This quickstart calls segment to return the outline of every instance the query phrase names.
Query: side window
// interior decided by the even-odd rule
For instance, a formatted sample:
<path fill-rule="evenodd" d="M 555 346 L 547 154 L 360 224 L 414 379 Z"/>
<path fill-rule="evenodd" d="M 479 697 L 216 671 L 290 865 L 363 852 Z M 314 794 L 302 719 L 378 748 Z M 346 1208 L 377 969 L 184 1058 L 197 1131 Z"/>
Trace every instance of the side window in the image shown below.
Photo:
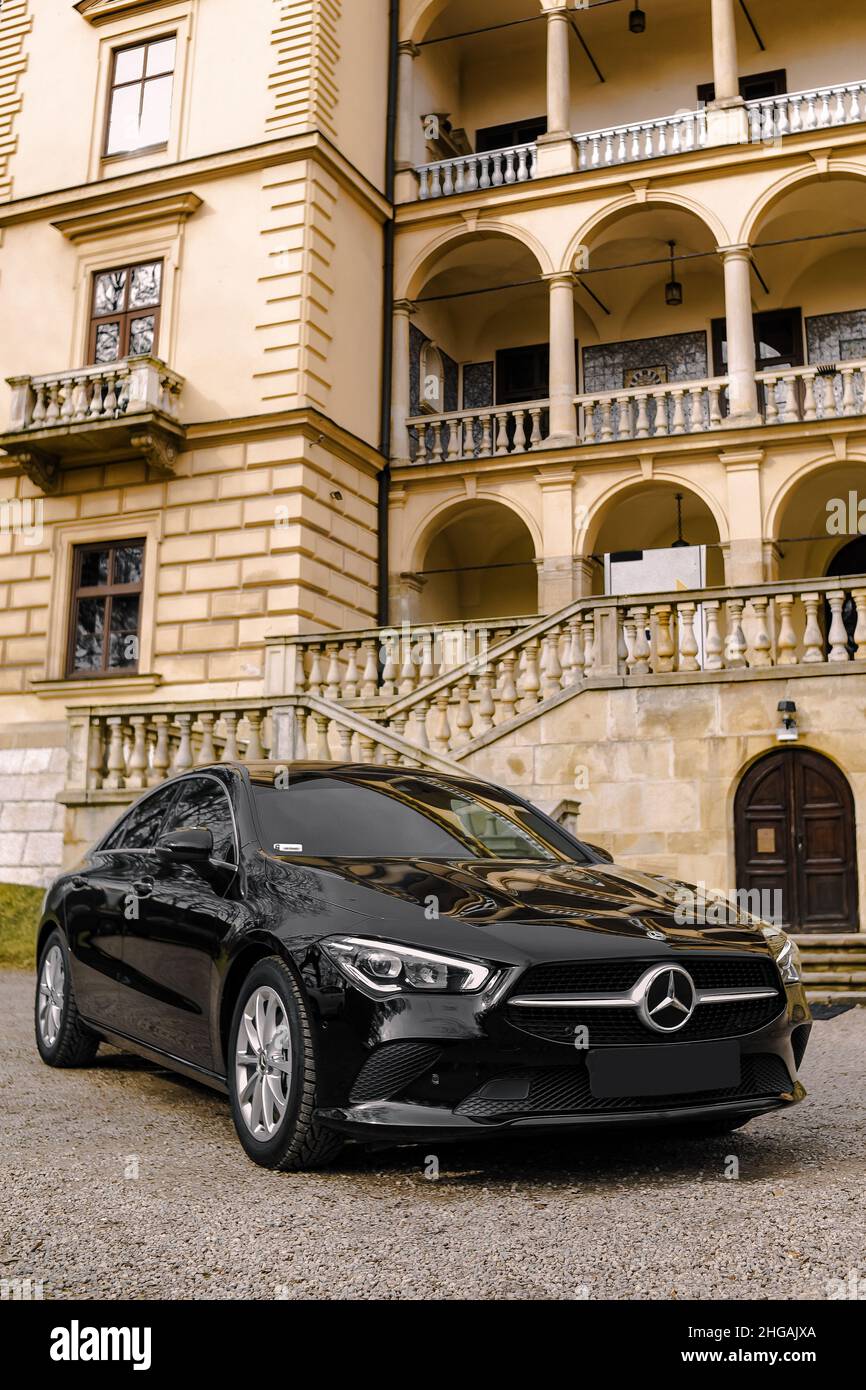
<path fill-rule="evenodd" d="M 176 36 L 171 35 L 149 42 L 114 50 L 107 126 L 104 152 L 106 156 L 128 154 L 164 146 L 169 140 L 173 81 L 176 52 Z"/>
<path fill-rule="evenodd" d="M 229 862 L 235 862 L 234 828 L 227 794 L 213 779 L 196 777 L 189 780 L 183 787 L 162 828 L 162 833 L 181 828 L 206 828 L 211 830 L 214 843 L 214 857 Z"/>
<path fill-rule="evenodd" d="M 150 849 L 154 847 L 159 834 L 165 813 L 177 790 L 173 787 L 160 790 L 148 796 L 133 807 L 104 843 L 103 849 Z"/>

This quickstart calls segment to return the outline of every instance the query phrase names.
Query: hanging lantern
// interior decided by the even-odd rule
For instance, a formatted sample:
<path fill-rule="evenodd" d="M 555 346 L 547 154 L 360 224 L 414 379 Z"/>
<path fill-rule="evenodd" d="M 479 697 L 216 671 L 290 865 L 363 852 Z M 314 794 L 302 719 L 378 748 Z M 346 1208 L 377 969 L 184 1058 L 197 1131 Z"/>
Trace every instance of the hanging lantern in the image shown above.
<path fill-rule="evenodd" d="M 676 278 L 674 253 L 676 241 L 669 241 L 671 276 L 665 287 L 665 301 L 668 306 L 673 307 L 681 306 L 683 302 L 683 285 Z"/>
<path fill-rule="evenodd" d="M 632 33 L 641 33 L 645 32 L 646 26 L 646 15 L 644 11 L 635 5 L 630 12 L 629 17 L 629 28 Z"/>
<path fill-rule="evenodd" d="M 689 542 L 683 537 L 682 512 L 683 494 L 680 492 L 676 492 L 675 497 L 677 516 L 677 539 L 672 542 L 671 548 L 678 548 L 689 547 Z"/>

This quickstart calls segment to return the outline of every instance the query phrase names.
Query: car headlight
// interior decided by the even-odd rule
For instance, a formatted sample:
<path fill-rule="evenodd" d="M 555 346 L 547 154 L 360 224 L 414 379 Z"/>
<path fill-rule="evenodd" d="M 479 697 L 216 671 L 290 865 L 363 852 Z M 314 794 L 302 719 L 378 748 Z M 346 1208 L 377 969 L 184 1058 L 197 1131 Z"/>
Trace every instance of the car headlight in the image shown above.
<path fill-rule="evenodd" d="M 801 981 L 801 958 L 798 946 L 781 928 L 773 926 L 763 926 L 762 930 L 772 952 L 784 983 L 797 983 Z"/>
<path fill-rule="evenodd" d="M 320 946 L 327 956 L 352 982 L 377 995 L 405 992 L 472 993 L 482 989 L 495 973 L 494 967 L 489 964 L 406 947 L 392 943 L 353 937 L 336 937 L 323 941 Z"/>

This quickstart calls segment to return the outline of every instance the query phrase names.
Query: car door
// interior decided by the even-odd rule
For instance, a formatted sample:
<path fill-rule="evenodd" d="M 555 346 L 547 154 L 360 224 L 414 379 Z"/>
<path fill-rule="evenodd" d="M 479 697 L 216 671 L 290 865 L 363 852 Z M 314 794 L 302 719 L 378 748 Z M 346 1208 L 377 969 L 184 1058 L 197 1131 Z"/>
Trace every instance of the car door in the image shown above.
<path fill-rule="evenodd" d="M 225 935 L 238 920 L 239 906 L 231 896 L 232 878 L 230 869 L 179 862 L 156 853 L 151 858 L 134 917 L 125 923 L 124 946 L 125 973 L 135 1017 L 135 1036 L 144 1043 L 210 1070 L 217 1065 L 211 1038 L 211 1012 L 218 993 L 217 961 Z M 179 792 L 161 827 L 161 833 L 184 828 L 201 827 L 210 829 L 214 840 L 214 861 L 237 864 L 237 843 L 232 810 L 226 790 L 216 777 L 203 774 L 190 776 L 179 784 Z"/>
<path fill-rule="evenodd" d="M 176 794 L 176 788 L 160 788 L 141 799 L 72 874 L 64 901 L 65 921 L 72 960 L 73 983 L 81 1015 L 121 1031 L 130 1032 L 129 1003 L 123 956 L 123 936 L 130 912 L 134 910 L 135 884 L 149 874 L 153 848 L 166 812 Z"/>

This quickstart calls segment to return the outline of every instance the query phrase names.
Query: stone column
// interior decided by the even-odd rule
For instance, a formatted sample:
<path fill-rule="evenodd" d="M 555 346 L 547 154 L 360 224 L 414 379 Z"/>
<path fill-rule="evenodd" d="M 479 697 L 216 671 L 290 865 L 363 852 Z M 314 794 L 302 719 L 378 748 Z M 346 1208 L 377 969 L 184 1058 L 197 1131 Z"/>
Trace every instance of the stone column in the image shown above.
<path fill-rule="evenodd" d="M 763 537 L 763 515 L 761 491 L 761 470 L 764 460 L 764 451 L 759 449 L 723 451 L 719 456 L 725 470 L 727 485 L 727 506 L 729 539 L 722 547 L 725 571 L 725 584 L 732 587 L 762 583 L 768 578 L 766 571 L 766 546 Z"/>
<path fill-rule="evenodd" d="M 573 567 L 574 535 L 573 518 L 574 514 L 573 499 L 574 476 L 572 467 L 563 468 L 550 464 L 538 478 L 541 495 L 542 556 L 537 562 L 538 582 L 539 612 L 551 613 L 571 602 L 574 596 Z"/>
<path fill-rule="evenodd" d="M 755 373 L 755 351 L 751 283 L 751 250 L 747 245 L 720 248 L 724 269 L 726 325 L 728 360 L 727 370 L 729 381 L 729 412 L 723 423 L 728 428 L 756 425 L 762 423 L 758 410 L 757 389 Z"/>
<path fill-rule="evenodd" d="M 410 457 L 409 436 L 406 422 L 410 414 L 410 320 L 415 307 L 409 300 L 396 300 L 393 307 L 393 346 L 391 420 L 391 456 L 393 463 L 408 462 Z"/>
<path fill-rule="evenodd" d="M 735 21 L 735 0 L 711 0 L 711 18 L 715 98 L 708 111 L 707 131 L 709 145 L 721 145 L 746 141 L 748 137 L 747 118 L 739 88 L 739 69 Z"/>
<path fill-rule="evenodd" d="M 577 393 L 575 342 L 574 280 L 570 272 L 553 274 L 546 277 L 549 288 L 549 386 L 550 408 L 549 433 L 545 443 L 549 447 L 574 447 L 577 441 L 575 397 Z"/>
<path fill-rule="evenodd" d="M 398 47 L 398 110 L 395 137 L 395 161 L 396 183 L 395 195 L 398 202 L 413 200 L 418 196 L 417 180 L 414 175 L 415 161 L 414 141 L 416 130 L 416 120 L 414 90 L 414 61 L 419 51 L 416 45 L 410 41 L 404 41 Z"/>
<path fill-rule="evenodd" d="M 577 154 L 570 127 L 570 36 L 571 22 L 567 7 L 555 0 L 545 5 L 547 24 L 547 134 L 538 139 L 538 173 L 541 177 L 571 172 L 577 170 Z"/>

